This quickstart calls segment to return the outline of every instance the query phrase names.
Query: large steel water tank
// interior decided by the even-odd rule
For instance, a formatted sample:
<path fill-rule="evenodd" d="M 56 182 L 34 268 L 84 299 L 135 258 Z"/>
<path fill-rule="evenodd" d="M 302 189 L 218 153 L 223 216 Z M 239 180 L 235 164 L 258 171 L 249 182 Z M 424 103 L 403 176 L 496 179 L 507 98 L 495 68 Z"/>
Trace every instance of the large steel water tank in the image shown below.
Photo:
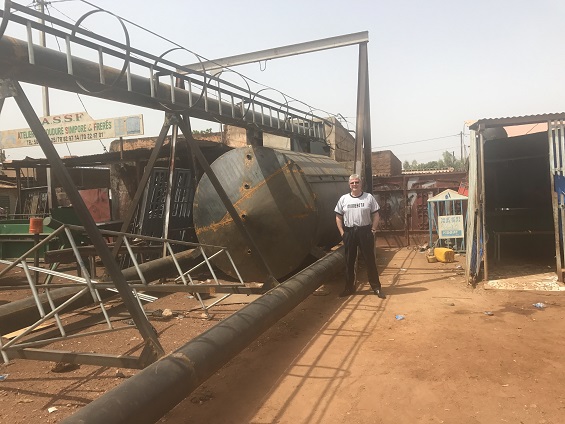
<path fill-rule="evenodd" d="M 277 279 L 296 270 L 306 259 L 314 247 L 335 245 L 339 240 L 339 234 L 336 227 L 334 209 L 339 197 L 348 191 L 348 172 L 341 164 L 325 156 L 260 147 L 249 146 L 228 151 L 210 165 L 271 269 Z M 194 201 L 194 221 L 196 233 L 200 243 L 227 247 L 245 281 L 264 281 L 266 276 L 253 257 L 250 248 L 221 201 L 208 176 L 204 175 L 198 185 Z M 233 276 L 232 267 L 222 254 L 222 259 L 215 263 L 225 272 Z"/>

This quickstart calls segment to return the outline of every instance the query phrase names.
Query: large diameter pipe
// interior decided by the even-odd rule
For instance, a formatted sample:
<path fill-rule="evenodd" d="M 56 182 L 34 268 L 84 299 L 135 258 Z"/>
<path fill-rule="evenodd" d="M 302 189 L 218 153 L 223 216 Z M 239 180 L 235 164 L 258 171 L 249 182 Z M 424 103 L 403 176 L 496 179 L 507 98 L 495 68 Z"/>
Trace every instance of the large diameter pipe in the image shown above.
<path fill-rule="evenodd" d="M 139 264 L 139 269 L 148 283 L 163 278 L 178 276 L 178 271 L 176 268 L 175 262 L 171 256 L 166 256 L 166 257 L 153 260 Z M 175 259 L 179 266 L 183 269 L 187 268 L 200 254 L 200 250 L 190 249 L 175 254 Z M 140 278 L 137 270 L 135 266 L 133 266 L 122 270 L 122 273 L 127 281 L 137 280 Z M 150 287 L 148 287 L 148 291 L 150 291 Z"/>
<path fill-rule="evenodd" d="M 5 335 L 33 324 L 41 318 L 34 297 L 27 298 L 18 300 L 0 306 L 0 335 Z M 87 286 L 77 284 L 77 288 L 63 288 L 51 290 L 50 293 L 51 298 L 57 307 L 72 297 L 80 290 Z M 76 300 L 64 310 L 65 312 L 93 304 L 92 296 L 85 294 Z M 45 309 L 50 311 L 50 306 L 46 294 L 39 294 L 39 300 Z M 112 296 L 116 294 L 107 292 Z"/>
<path fill-rule="evenodd" d="M 194 390 L 269 328 L 309 296 L 325 279 L 339 270 L 343 265 L 344 258 L 343 249 L 340 248 L 312 265 L 180 348 L 173 353 L 156 362 L 107 393 L 106 393 L 61 422 L 65 424 L 76 423 L 154 423 L 190 394 Z"/>

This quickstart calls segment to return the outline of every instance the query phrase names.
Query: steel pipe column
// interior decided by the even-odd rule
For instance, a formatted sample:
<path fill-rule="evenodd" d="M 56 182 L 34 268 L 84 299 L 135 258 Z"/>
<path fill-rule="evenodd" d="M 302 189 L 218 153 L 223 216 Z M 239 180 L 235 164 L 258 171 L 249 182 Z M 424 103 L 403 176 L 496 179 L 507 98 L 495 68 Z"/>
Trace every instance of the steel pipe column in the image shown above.
<path fill-rule="evenodd" d="M 312 265 L 201 335 L 186 344 L 173 353 L 152 364 L 142 371 L 64 420 L 63 423 L 102 423 L 106 424 L 121 423 L 154 423 L 185 398 L 195 389 L 270 327 L 294 308 L 320 286 L 324 279 L 341 269 L 344 259 L 342 247 Z"/>

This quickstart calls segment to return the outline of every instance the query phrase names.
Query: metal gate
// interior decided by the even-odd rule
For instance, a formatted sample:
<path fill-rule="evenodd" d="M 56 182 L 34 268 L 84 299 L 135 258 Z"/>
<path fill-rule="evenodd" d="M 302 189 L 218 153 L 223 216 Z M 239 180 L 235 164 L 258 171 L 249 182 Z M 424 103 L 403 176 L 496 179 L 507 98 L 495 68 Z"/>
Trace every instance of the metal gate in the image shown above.
<path fill-rule="evenodd" d="M 140 214 L 138 233 L 144 235 L 155 237 L 163 237 L 163 230 L 169 174 L 168 168 L 154 168 L 146 188 Z M 183 169 L 174 169 L 173 184 L 171 195 L 171 210 L 169 226 L 169 232 L 170 238 L 184 240 L 187 232 L 190 228 L 192 204 L 194 196 L 194 192 L 195 188 L 191 170 Z"/>

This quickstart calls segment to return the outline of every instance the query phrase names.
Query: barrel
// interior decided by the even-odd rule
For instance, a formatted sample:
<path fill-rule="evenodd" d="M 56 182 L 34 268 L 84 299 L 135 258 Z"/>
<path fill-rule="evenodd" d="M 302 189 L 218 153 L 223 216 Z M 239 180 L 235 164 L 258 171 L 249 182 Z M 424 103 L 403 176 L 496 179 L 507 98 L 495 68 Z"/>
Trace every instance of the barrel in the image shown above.
<path fill-rule="evenodd" d="M 340 240 L 335 221 L 334 208 L 340 196 L 348 191 L 348 172 L 343 165 L 326 156 L 261 147 L 246 146 L 229 151 L 214 161 L 211 167 L 275 277 L 280 278 L 291 274 L 307 259 L 313 248 L 335 245 Z M 264 281 L 266 277 L 265 271 L 257 263 L 258 259 L 234 223 L 208 177 L 204 174 L 199 183 L 195 194 L 193 216 L 196 234 L 200 243 L 227 247 L 244 281 Z M 236 276 L 230 262 L 224 254 L 213 261 L 221 270 L 232 276 Z"/>

